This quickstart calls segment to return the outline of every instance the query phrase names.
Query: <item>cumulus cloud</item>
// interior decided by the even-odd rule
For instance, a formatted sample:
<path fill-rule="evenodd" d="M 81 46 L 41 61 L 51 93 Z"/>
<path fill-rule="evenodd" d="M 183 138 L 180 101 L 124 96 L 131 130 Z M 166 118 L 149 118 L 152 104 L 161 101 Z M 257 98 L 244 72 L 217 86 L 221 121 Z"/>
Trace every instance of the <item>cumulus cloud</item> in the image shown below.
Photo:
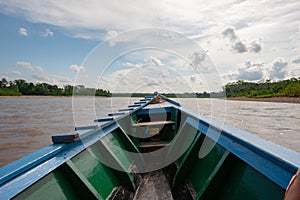
<path fill-rule="evenodd" d="M 277 70 L 281 70 L 285 68 L 288 64 L 288 62 L 284 59 L 280 57 L 278 58 L 277 58 L 272 62 L 273 68 Z"/>
<path fill-rule="evenodd" d="M 297 57 L 292 58 L 292 63 L 297 64 L 299 64 L 300 62 L 300 56 L 295 56 Z"/>
<path fill-rule="evenodd" d="M 263 63 L 248 61 L 243 62 L 245 63 L 240 64 L 240 69 L 239 67 L 238 72 L 235 77 L 238 81 L 239 80 L 256 81 L 261 80 L 264 78 L 264 72 L 263 67 L 264 69 L 264 65 Z"/>
<path fill-rule="evenodd" d="M 251 42 L 250 43 L 249 47 L 249 51 L 255 53 L 259 53 L 262 49 L 263 44 L 262 39 L 263 38 L 258 38 L 260 39 L 254 40 Z"/>
<path fill-rule="evenodd" d="M 85 67 L 83 66 L 73 65 L 72 64 L 69 68 L 74 71 L 78 72 L 82 71 L 83 73 L 85 71 Z"/>
<path fill-rule="evenodd" d="M 198 70 L 202 68 L 204 60 L 206 59 L 207 53 L 206 51 L 200 50 L 198 51 L 193 52 L 191 56 L 190 57 L 190 65 L 191 65 L 193 69 Z"/>
<path fill-rule="evenodd" d="M 41 72 L 43 71 L 43 68 L 39 66 L 33 66 L 30 62 L 18 61 L 20 62 L 16 62 L 15 65 L 17 67 L 18 67 L 34 71 Z"/>
<path fill-rule="evenodd" d="M 109 46 L 111 47 L 115 46 L 117 42 L 116 39 L 117 38 L 113 38 L 117 35 L 117 32 L 115 31 L 108 31 L 106 37 L 106 39 L 109 39 Z"/>
<path fill-rule="evenodd" d="M 140 67 L 141 65 L 136 63 L 136 64 L 129 62 L 125 62 L 121 64 L 123 65 L 121 66 L 130 67 Z"/>
<path fill-rule="evenodd" d="M 245 43 L 241 41 L 238 41 L 233 43 L 232 48 L 233 52 L 239 53 L 243 53 L 248 51 Z"/>
<path fill-rule="evenodd" d="M 11 70 L 10 73 L 11 75 L 20 76 L 22 75 L 21 72 L 20 72 L 16 70 Z"/>
<path fill-rule="evenodd" d="M 50 37 L 54 36 L 54 32 L 52 31 L 48 28 L 46 29 L 42 32 L 41 31 L 41 36 L 44 37 L 49 37 L 50 35 Z"/>
<path fill-rule="evenodd" d="M 231 27 L 229 27 L 225 29 L 222 33 L 225 38 L 229 38 L 230 41 L 233 42 L 237 40 L 238 38 L 235 31 L 235 28 Z"/>
<path fill-rule="evenodd" d="M 288 62 L 288 61 L 281 57 L 277 57 L 279 58 L 275 58 L 272 62 L 268 63 L 258 62 L 254 62 L 249 60 L 242 63 L 238 65 L 239 67 L 236 72 L 233 72 L 230 74 L 223 75 L 222 78 L 227 82 L 239 80 L 253 81 L 257 81 L 267 79 L 276 80 L 280 80 L 297 76 L 299 76 L 299 69 L 297 67 L 297 65 L 292 68 L 288 66 L 290 66 Z"/>
<path fill-rule="evenodd" d="M 155 91 L 166 92 L 170 92 L 170 90 L 181 93 L 185 92 L 194 91 L 202 91 L 204 86 L 199 83 L 201 79 L 199 75 L 183 75 L 171 69 L 164 65 L 157 67 L 157 65 L 148 65 L 147 67 L 133 68 L 127 68 L 116 71 L 112 73 L 104 74 L 102 79 L 99 82 L 99 87 L 103 88 L 107 88 L 113 92 L 137 92 L 144 91 L 151 92 Z"/>
<path fill-rule="evenodd" d="M 28 36 L 28 33 L 27 29 L 26 29 L 22 27 L 18 29 L 18 33 L 23 36 Z"/>
<path fill-rule="evenodd" d="M 194 82 L 195 84 L 196 78 L 195 76 L 191 76 L 190 79 L 190 80 L 193 84 Z"/>
<path fill-rule="evenodd" d="M 273 79 L 284 79 L 287 73 L 286 67 L 288 66 L 288 62 L 284 59 L 280 57 L 278 58 L 276 58 L 272 63 L 270 73 L 270 78 Z"/>
<path fill-rule="evenodd" d="M 249 45 L 248 46 L 247 41 L 242 41 L 238 36 L 234 27 L 227 27 L 222 33 L 222 34 L 225 39 L 229 39 L 229 40 L 231 43 L 231 47 L 233 52 L 238 53 L 243 53 L 247 52 L 258 53 L 262 50 L 263 43 L 262 38 L 256 39 L 252 41 L 251 41 Z"/>
<path fill-rule="evenodd" d="M 161 61 L 155 57 L 152 56 L 148 58 L 147 61 L 150 62 L 156 66 L 162 66 L 163 65 Z"/>
<path fill-rule="evenodd" d="M 46 82 L 46 83 L 58 85 L 60 87 L 62 87 L 67 84 L 72 84 L 72 80 L 71 79 L 67 77 L 63 77 L 52 74 L 45 72 L 41 73 L 35 73 L 31 75 L 31 79 L 32 78 L 37 82 Z"/>
<path fill-rule="evenodd" d="M 31 77 L 38 81 L 47 82 L 49 82 L 49 77 L 42 74 L 32 74 Z"/>

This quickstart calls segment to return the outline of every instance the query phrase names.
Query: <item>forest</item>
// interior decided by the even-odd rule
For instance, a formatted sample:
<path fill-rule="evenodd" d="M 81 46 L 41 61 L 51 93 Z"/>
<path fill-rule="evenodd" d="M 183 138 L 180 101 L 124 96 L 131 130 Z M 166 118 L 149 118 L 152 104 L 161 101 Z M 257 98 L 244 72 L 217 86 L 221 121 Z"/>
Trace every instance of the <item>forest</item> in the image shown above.
<path fill-rule="evenodd" d="M 75 96 L 76 95 L 85 95 L 90 96 L 90 95 L 111 97 L 111 93 L 108 90 L 89 88 L 85 88 L 85 86 L 81 85 L 76 86 L 66 85 L 62 88 L 58 87 L 57 85 L 53 85 L 46 83 L 38 83 L 26 82 L 25 80 L 21 79 L 16 80 L 12 81 L 7 81 L 4 77 L 0 82 L 0 96 L 13 96 L 30 95 L 34 95 L 57 96 L 72 96 L 74 91 Z"/>
<path fill-rule="evenodd" d="M 226 84 L 223 89 L 226 93 L 226 97 L 244 97 L 257 98 L 280 97 L 300 97 L 300 78 L 290 78 L 292 79 L 284 80 L 276 81 L 276 82 L 269 80 L 258 82 L 257 83 L 253 82 L 238 81 L 236 82 Z"/>
<path fill-rule="evenodd" d="M 193 97 L 202 98 L 210 98 L 237 97 L 263 98 L 274 97 L 300 97 L 300 78 L 291 78 L 291 79 L 276 81 L 267 80 L 258 82 L 252 82 L 240 81 L 227 83 L 223 88 L 223 91 L 218 92 L 214 92 L 208 93 L 209 92 L 196 93 L 171 94 L 167 93 L 162 95 L 172 98 L 195 98 Z M 58 96 L 66 96 L 79 95 L 86 96 L 127 97 L 143 97 L 149 94 L 147 93 L 116 93 L 112 94 L 109 90 L 89 88 L 87 88 L 83 85 L 72 86 L 70 85 L 65 85 L 62 89 L 56 85 L 52 85 L 47 83 L 35 83 L 27 82 L 22 79 L 12 81 L 8 81 L 3 78 L 0 82 L 0 96 L 10 96 L 33 95 Z"/>

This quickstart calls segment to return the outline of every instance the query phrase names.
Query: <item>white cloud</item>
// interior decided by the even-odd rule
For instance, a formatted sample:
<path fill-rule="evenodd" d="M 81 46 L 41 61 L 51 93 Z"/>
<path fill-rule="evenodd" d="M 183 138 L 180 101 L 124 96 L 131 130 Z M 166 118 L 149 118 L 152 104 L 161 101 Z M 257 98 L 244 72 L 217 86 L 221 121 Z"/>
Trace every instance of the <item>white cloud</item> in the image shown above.
<path fill-rule="evenodd" d="M 286 67 L 288 66 L 288 62 L 284 59 L 280 57 L 278 58 L 276 58 L 272 63 L 270 73 L 270 78 L 273 79 L 284 79 L 286 76 L 287 72 Z"/>
<path fill-rule="evenodd" d="M 292 63 L 299 64 L 300 62 L 300 56 L 295 56 L 297 57 L 292 58 Z"/>
<path fill-rule="evenodd" d="M 82 71 L 83 73 L 85 71 L 85 67 L 83 66 L 73 65 L 72 64 L 69 68 L 74 71 L 78 72 Z"/>
<path fill-rule="evenodd" d="M 264 69 L 265 65 L 263 63 L 248 61 L 243 62 L 245 63 L 240 64 L 240 68 L 238 69 L 238 73 L 237 73 L 235 78 L 238 80 L 256 81 L 261 80 L 264 78 Z"/>
<path fill-rule="evenodd" d="M 27 29 L 21 27 L 21 28 L 18 29 L 18 33 L 23 36 L 28 36 L 28 32 Z"/>
<path fill-rule="evenodd" d="M 11 70 L 10 73 L 12 75 L 18 76 L 22 76 L 21 72 L 20 72 L 16 70 Z"/>
<path fill-rule="evenodd" d="M 0 79 L 5 78 L 7 80 L 16 80 L 14 79 L 22 77 L 22 73 L 16 70 L 9 70 L 11 71 L 4 72 L 0 72 Z"/>
<path fill-rule="evenodd" d="M 146 60 L 152 64 L 154 64 L 156 66 L 162 66 L 163 65 L 161 61 L 155 57 L 151 56 Z"/>
<path fill-rule="evenodd" d="M 225 38 L 229 38 L 230 41 L 233 42 L 237 40 L 238 38 L 236 34 L 235 28 L 233 27 L 229 27 L 225 29 L 222 33 Z"/>
<path fill-rule="evenodd" d="M 117 32 L 115 31 L 108 31 L 106 37 L 107 40 L 108 38 L 109 42 L 109 46 L 111 47 L 115 46 L 117 42 L 116 40 L 117 39 L 113 37 L 117 36 Z"/>
<path fill-rule="evenodd" d="M 223 34 L 224 38 L 228 38 L 230 40 L 231 44 L 232 51 L 236 53 L 243 53 L 247 52 L 258 53 L 262 50 L 262 47 L 263 43 L 262 38 L 256 39 L 252 41 L 251 41 L 249 45 L 248 46 L 247 41 L 242 41 L 238 36 L 236 33 L 236 29 L 233 27 L 227 27 L 222 33 L 222 36 Z"/>
<path fill-rule="evenodd" d="M 16 61 L 15 66 L 18 67 L 30 70 L 39 72 L 43 72 L 43 68 L 39 66 L 33 66 L 30 62 L 18 61 L 20 62 L 17 62 Z"/>
<path fill-rule="evenodd" d="M 147 65 L 136 68 L 124 69 L 116 71 L 112 73 L 108 74 L 104 74 L 96 87 L 101 88 L 106 88 L 113 92 L 151 92 L 155 91 L 164 92 L 197 92 L 207 90 L 200 82 L 201 78 L 200 75 L 196 74 L 192 76 L 188 75 L 181 74 L 163 65 L 159 65 L 159 67 L 156 65 Z"/>
<path fill-rule="evenodd" d="M 44 74 L 32 74 L 31 77 L 38 81 L 45 82 L 49 82 L 50 80 L 50 78 Z"/>
<path fill-rule="evenodd" d="M 85 0 L 70 3 L 67 1 L 58 2 L 49 0 L 43 4 L 33 0 L 29 0 L 25 2 L 5 1 L 0 2 L 2 12 L 12 14 L 24 16 L 28 20 L 37 23 L 44 23 L 73 30 L 75 35 L 83 29 L 88 30 L 126 30 L 140 27 L 159 26 L 175 28 L 179 31 L 196 35 L 204 35 L 214 33 L 221 27 L 234 26 L 240 29 L 250 27 L 259 23 L 263 23 L 287 21 L 291 18 L 297 19 L 297 11 L 295 8 L 299 7 L 299 3 L 290 1 L 282 2 L 258 1 L 249 2 L 225 0 L 221 2 L 214 0 L 207 2 L 188 0 L 184 2 L 168 0 L 163 0 L 158 3 L 150 1 L 138 1 L 133 4 L 130 0 L 119 2 L 114 0 L 108 1 L 98 1 L 92 2 Z M 257 10 L 262 10 L 265 12 L 257 12 Z"/>
<path fill-rule="evenodd" d="M 285 68 L 288 64 L 288 62 L 284 59 L 280 57 L 281 58 L 276 58 L 273 62 L 272 64 L 274 69 L 277 70 L 281 70 Z"/>
<path fill-rule="evenodd" d="M 238 65 L 239 67 L 236 72 L 232 72 L 231 74 L 223 75 L 223 79 L 227 82 L 235 81 L 239 80 L 252 81 L 258 81 L 266 79 L 277 80 L 279 80 L 294 77 L 299 77 L 300 67 L 295 66 L 291 67 L 287 61 L 283 58 L 281 57 L 277 57 L 279 58 L 275 58 L 272 62 L 268 63 L 259 62 L 255 62 L 248 60 Z"/>
<path fill-rule="evenodd" d="M 191 76 L 190 78 L 191 82 L 195 83 L 196 79 L 196 77 L 195 76 Z"/>
<path fill-rule="evenodd" d="M 41 36 L 44 37 L 50 37 L 54 36 L 54 32 L 52 31 L 48 28 L 46 29 L 42 32 L 41 31 Z"/>
<path fill-rule="evenodd" d="M 254 53 L 258 53 L 262 50 L 263 44 L 262 38 L 259 39 L 255 40 L 254 39 L 251 43 L 250 41 L 249 51 L 253 52 Z"/>
<path fill-rule="evenodd" d="M 92 3 L 86 0 L 69 3 L 68 1 L 56 1 L 46 0 L 44 4 L 34 0 L 20 1 L 12 1 L 0 1 L 0 12 L 9 15 L 21 16 L 26 20 L 35 23 L 41 23 L 56 27 L 69 36 L 92 39 L 101 40 L 111 37 L 120 32 L 143 27 L 157 27 L 168 28 L 177 31 L 190 37 L 201 45 L 206 45 L 210 56 L 215 59 L 211 61 L 227 73 L 234 70 L 233 68 L 247 59 L 253 60 L 262 59 L 272 69 L 272 59 L 279 57 L 284 57 L 291 60 L 294 55 L 298 55 L 300 51 L 299 45 L 300 27 L 300 2 L 291 0 L 283 1 L 235 1 L 229 0 L 219 1 L 215 0 L 207 1 L 201 1 L 193 0 L 181 1 L 163 0 L 159 2 L 147 1 L 140 1 L 133 3 L 129 0 L 120 2 L 114 0 L 108 1 L 96 1 Z M 111 40 L 110 45 L 112 46 L 117 45 L 118 41 Z M 223 35 L 227 40 L 221 39 Z M 159 44 L 159 40 L 154 44 Z M 233 57 L 232 52 L 236 53 Z M 276 76 L 275 71 L 272 75 Z M 292 61 L 291 64 L 297 64 Z M 142 40 L 142 37 L 137 39 Z"/>
<path fill-rule="evenodd" d="M 248 51 L 245 43 L 241 41 L 237 41 L 233 43 L 232 48 L 233 52 L 239 53 L 243 53 Z"/>
<path fill-rule="evenodd" d="M 193 52 L 191 56 L 190 57 L 190 64 L 193 69 L 198 70 L 202 69 L 203 67 L 203 63 L 207 56 L 207 52 L 202 50 L 197 51 Z M 207 67 L 206 65 L 205 67 Z"/>
<path fill-rule="evenodd" d="M 130 67 L 141 67 L 141 65 L 136 63 L 136 64 L 130 62 L 126 62 L 121 64 L 123 65 L 121 66 Z"/>
<path fill-rule="evenodd" d="M 60 87 L 64 87 L 62 86 L 69 84 L 67 85 L 72 85 L 73 83 L 72 79 L 68 78 L 69 77 L 64 77 L 48 73 L 49 72 L 45 72 L 41 73 L 35 73 L 31 75 L 31 79 L 32 77 L 35 81 L 33 82 L 45 82 L 49 84 L 54 84 L 59 86 Z"/>

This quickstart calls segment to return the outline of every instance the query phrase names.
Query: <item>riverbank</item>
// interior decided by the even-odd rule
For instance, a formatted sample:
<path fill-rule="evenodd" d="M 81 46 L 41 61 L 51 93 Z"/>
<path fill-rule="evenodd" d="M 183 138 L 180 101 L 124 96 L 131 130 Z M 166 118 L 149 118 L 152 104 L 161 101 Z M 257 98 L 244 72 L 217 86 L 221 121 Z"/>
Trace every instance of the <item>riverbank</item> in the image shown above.
<path fill-rule="evenodd" d="M 59 96 L 43 95 L 22 95 L 20 96 L 0 96 L 0 98 L 72 98 L 73 96 Z M 74 96 L 75 97 L 90 98 L 108 98 L 105 96 L 87 96 L 81 95 L 83 96 Z"/>
<path fill-rule="evenodd" d="M 269 102 L 273 102 L 290 103 L 300 103 L 300 98 L 298 97 L 277 97 L 261 98 L 257 98 L 241 97 L 234 97 L 230 98 L 226 98 L 226 100 L 230 100 L 243 101 L 252 101 Z"/>
<path fill-rule="evenodd" d="M 269 102 L 273 102 L 290 103 L 300 103 L 300 97 L 276 97 L 262 98 L 258 98 L 240 97 L 233 97 L 229 98 L 226 98 L 226 100 L 246 101 L 252 101 Z M 74 96 L 55 96 L 37 95 L 23 95 L 21 96 L 0 96 L 0 98 L 71 98 Z M 90 98 L 108 98 L 105 96 L 77 96 L 75 97 Z"/>

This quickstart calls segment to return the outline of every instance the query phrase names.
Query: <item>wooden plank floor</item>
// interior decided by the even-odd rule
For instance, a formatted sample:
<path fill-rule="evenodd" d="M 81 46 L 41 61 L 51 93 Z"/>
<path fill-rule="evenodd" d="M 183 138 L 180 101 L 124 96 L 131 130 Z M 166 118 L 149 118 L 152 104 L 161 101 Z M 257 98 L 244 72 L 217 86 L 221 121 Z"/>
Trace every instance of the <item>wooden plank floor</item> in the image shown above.
<path fill-rule="evenodd" d="M 156 171 L 150 172 L 142 175 L 142 179 L 140 184 L 137 189 L 136 193 L 133 199 L 136 200 L 173 200 L 172 193 L 170 188 L 169 183 L 165 175 L 162 170 L 158 170 Z"/>

